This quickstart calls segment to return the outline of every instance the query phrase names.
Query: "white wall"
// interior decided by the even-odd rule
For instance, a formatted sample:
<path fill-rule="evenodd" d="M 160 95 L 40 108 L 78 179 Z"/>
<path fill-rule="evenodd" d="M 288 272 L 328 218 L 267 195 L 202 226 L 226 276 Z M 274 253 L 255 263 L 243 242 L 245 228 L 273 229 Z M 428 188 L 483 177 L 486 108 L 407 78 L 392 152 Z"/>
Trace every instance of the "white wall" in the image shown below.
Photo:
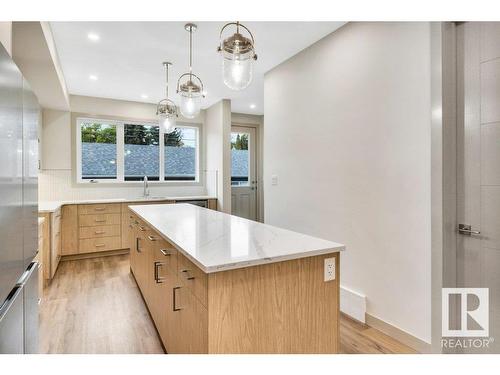
<path fill-rule="evenodd" d="M 12 22 L 10 21 L 3 21 L 1 22 L 0 23 L 0 42 L 10 55 L 12 55 Z"/>
<path fill-rule="evenodd" d="M 221 100 L 205 110 L 205 114 L 206 148 L 207 189 L 207 193 L 212 196 L 216 195 L 218 198 L 218 210 L 231 214 L 231 164 L 230 143 L 231 121 L 231 104 L 229 100 Z"/>
<path fill-rule="evenodd" d="M 75 135 L 74 130 L 77 116 L 93 116 L 110 119 L 125 119 L 149 121 L 155 121 L 156 106 L 152 104 L 97 98 L 77 96 L 71 96 L 71 112 L 43 109 L 42 139 L 42 169 L 39 175 L 39 200 L 43 201 L 52 200 L 59 200 L 137 197 L 143 195 L 142 183 L 128 184 L 76 184 L 75 169 Z M 206 186 L 176 186 L 156 185 L 150 182 L 150 191 L 152 196 L 179 196 L 206 195 Z M 203 124 L 204 114 L 193 120 L 179 119 L 179 122 L 199 123 Z M 201 150 L 205 148 L 205 139 L 203 125 L 202 129 Z M 200 170 L 204 170 L 204 165 L 200 165 Z"/>
<path fill-rule="evenodd" d="M 265 222 L 347 244 L 347 251 L 341 255 L 341 285 L 367 296 L 367 313 L 430 343 L 431 334 L 430 319 L 430 106 L 430 25 L 426 23 L 350 23 L 267 73 L 265 78 L 264 185 L 266 198 Z M 271 186 L 271 175 L 278 175 L 278 185 Z"/>

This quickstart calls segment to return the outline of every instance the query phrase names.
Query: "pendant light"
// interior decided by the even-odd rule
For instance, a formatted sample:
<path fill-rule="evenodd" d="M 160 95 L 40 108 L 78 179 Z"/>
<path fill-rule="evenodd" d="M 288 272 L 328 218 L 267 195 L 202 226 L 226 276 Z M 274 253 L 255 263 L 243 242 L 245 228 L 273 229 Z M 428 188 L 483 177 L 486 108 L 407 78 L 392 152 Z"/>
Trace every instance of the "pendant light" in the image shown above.
<path fill-rule="evenodd" d="M 166 75 L 166 97 L 160 101 L 157 105 L 157 109 L 156 114 L 158 117 L 159 128 L 160 127 L 164 133 L 170 133 L 175 130 L 176 122 L 178 115 L 177 108 L 174 102 L 168 99 L 169 89 L 169 80 L 168 67 L 173 64 L 169 62 L 164 62 L 163 65 L 165 67 Z"/>
<path fill-rule="evenodd" d="M 189 32 L 189 71 L 180 76 L 177 83 L 177 93 L 181 95 L 180 111 L 183 116 L 189 119 L 195 118 L 200 113 L 201 99 L 205 97 L 204 92 L 203 83 L 199 77 L 192 72 L 192 35 L 198 26 L 192 23 L 185 24 L 185 30 Z"/>
<path fill-rule="evenodd" d="M 257 60 L 257 56 L 255 52 L 253 35 L 248 28 L 238 22 L 231 22 L 223 26 L 220 32 L 220 43 L 217 49 L 222 56 L 223 72 L 223 79 L 226 86 L 234 90 L 242 90 L 249 86 L 252 80 L 253 70 L 253 62 Z M 223 31 L 230 26 L 236 27 L 236 32 L 231 36 L 223 40 Z M 246 31 L 250 38 L 243 36 L 240 32 L 240 28 Z"/>

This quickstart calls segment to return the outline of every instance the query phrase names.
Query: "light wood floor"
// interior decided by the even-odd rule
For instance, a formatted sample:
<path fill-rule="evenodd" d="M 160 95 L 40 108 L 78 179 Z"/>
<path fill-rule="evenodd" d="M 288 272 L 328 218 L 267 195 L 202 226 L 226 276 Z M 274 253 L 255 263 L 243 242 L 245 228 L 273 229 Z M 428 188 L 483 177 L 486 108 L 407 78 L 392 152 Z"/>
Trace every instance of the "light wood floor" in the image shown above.
<path fill-rule="evenodd" d="M 40 310 L 40 353 L 50 353 L 164 353 L 160 341 L 136 284 L 129 270 L 129 260 L 128 255 L 113 256 L 62 262 L 50 286 L 46 288 Z M 414 353 L 413 350 L 379 331 L 341 316 L 341 353 Z"/>

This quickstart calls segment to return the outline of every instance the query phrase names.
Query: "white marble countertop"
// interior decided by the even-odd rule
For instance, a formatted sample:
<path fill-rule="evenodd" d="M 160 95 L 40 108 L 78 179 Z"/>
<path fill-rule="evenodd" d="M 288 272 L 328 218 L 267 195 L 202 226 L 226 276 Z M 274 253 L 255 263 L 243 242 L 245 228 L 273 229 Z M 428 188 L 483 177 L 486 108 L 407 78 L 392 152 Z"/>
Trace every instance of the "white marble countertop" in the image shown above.
<path fill-rule="evenodd" d="M 157 231 L 164 239 L 168 241 L 206 273 L 209 273 L 239 268 L 337 252 L 345 250 L 344 245 L 291 231 L 188 204 L 177 204 L 175 205 L 147 205 L 131 206 L 130 209 Z"/>
<path fill-rule="evenodd" d="M 145 198 L 141 197 L 133 198 L 110 198 L 104 199 L 82 200 L 54 201 L 39 201 L 38 205 L 38 209 L 39 213 L 43 213 L 54 212 L 59 208 L 64 205 L 71 204 L 88 204 L 111 203 L 141 202 L 149 202 L 169 200 L 181 201 L 192 200 L 201 200 L 216 199 L 216 197 L 210 196 L 175 196 L 153 197 Z"/>

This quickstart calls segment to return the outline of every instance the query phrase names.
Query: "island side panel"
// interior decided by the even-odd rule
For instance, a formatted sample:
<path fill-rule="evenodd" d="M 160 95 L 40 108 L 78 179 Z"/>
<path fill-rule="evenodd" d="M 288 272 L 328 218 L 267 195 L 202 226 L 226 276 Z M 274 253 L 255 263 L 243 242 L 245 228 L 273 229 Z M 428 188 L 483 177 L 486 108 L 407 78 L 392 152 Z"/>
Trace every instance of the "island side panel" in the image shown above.
<path fill-rule="evenodd" d="M 339 253 L 330 254 L 208 274 L 208 324 L 209 328 L 208 349 L 209 353 L 338 353 L 340 345 L 339 336 L 339 278 L 340 272 Z M 324 262 L 325 258 L 336 258 L 336 276 L 334 281 L 324 282 Z"/>

